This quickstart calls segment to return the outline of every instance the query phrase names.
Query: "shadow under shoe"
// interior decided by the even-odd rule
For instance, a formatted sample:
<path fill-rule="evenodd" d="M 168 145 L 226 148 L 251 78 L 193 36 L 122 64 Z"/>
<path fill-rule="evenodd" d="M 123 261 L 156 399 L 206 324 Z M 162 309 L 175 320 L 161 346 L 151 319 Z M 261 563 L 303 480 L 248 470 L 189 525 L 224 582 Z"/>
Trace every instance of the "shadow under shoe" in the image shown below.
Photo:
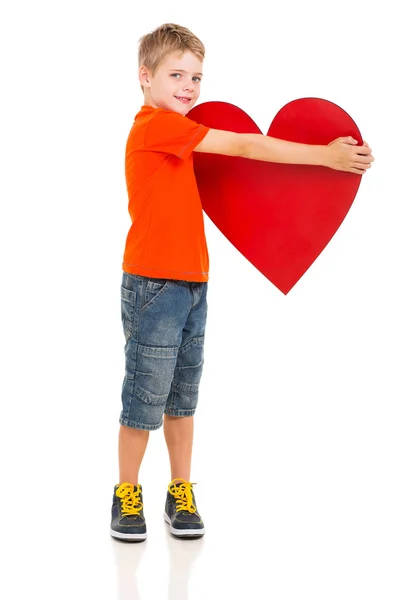
<path fill-rule="evenodd" d="M 110 532 L 111 536 L 119 540 L 137 542 L 144 541 L 147 537 L 147 533 L 146 524 L 143 511 L 143 504 L 142 489 L 141 485 L 134 485 L 129 483 L 115 484 L 111 515 L 111 525 Z"/>
<path fill-rule="evenodd" d="M 169 483 L 165 505 L 164 518 L 169 525 L 171 534 L 178 537 L 191 538 L 195 538 L 203 536 L 205 532 L 204 523 L 196 507 L 193 489 L 194 484 L 181 479 L 174 479 Z"/>

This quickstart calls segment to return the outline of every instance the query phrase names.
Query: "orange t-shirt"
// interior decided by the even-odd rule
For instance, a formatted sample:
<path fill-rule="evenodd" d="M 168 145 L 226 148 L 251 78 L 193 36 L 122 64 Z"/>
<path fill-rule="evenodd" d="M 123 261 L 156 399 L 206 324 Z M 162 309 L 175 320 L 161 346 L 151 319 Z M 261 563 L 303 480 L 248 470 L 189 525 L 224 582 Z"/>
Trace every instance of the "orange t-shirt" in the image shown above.
<path fill-rule="evenodd" d="M 127 238 L 122 266 L 125 272 L 149 277 L 203 282 L 208 280 L 209 259 L 205 235 L 202 207 L 194 172 L 192 151 L 208 133 L 209 128 L 193 121 L 178 113 L 145 105 L 136 116 L 127 141 L 125 163 L 125 172 L 129 203 L 128 208 L 132 222 Z"/>

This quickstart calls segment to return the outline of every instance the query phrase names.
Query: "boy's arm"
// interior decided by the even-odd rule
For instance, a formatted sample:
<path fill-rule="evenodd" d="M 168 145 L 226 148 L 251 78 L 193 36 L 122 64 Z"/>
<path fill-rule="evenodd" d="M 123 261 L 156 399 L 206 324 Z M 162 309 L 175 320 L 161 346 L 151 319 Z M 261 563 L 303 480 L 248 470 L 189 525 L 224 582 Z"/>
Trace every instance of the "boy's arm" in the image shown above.
<path fill-rule="evenodd" d="M 315 145 L 295 143 L 259 134 L 242 134 L 214 129 L 210 129 L 201 142 L 195 147 L 194 151 L 235 156 L 264 161 L 281 163 L 315 165 L 323 166 L 339 170 L 362 174 L 370 167 L 373 160 L 369 146 L 365 143 L 361 146 L 357 146 L 357 141 L 351 137 L 338 138 L 327 145 Z"/>

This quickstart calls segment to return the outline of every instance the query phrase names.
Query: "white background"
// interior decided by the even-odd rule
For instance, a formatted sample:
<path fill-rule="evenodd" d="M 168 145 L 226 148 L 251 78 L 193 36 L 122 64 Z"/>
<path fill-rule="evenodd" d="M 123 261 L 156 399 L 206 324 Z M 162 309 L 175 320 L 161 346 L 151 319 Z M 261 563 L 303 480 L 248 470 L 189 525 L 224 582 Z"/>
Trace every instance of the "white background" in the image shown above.
<path fill-rule="evenodd" d="M 398 600 L 400 595 L 399 382 L 399 275 L 398 94 L 395 90 L 400 50 L 392 2 L 258 2 L 144 2 L 71 0 L 7 3 L 0 13 L 1 75 L 1 388 L 2 579 L 7 598 L 101 598 L 127 600 L 245 597 L 273 600 L 376 600 Z M 124 175 L 124 156 L 127 134 L 143 100 L 137 78 L 137 44 L 141 36 L 167 21 L 189 27 L 206 45 L 201 101 L 221 100 L 241 106 L 265 132 L 278 109 L 293 99 L 312 95 L 334 101 L 352 116 L 377 159 L 363 179 L 352 209 L 330 244 L 286 297 L 239 254 L 206 217 L 206 228 L 211 262 L 206 357 L 196 429 L 192 478 L 208 533 L 201 542 L 187 543 L 171 539 L 161 519 L 169 471 L 162 430 L 152 434 L 141 472 L 149 537 L 143 545 L 127 545 L 110 540 L 108 531 L 113 484 L 117 482 L 117 434 L 124 363 L 119 301 L 122 256 L 129 223 Z"/>

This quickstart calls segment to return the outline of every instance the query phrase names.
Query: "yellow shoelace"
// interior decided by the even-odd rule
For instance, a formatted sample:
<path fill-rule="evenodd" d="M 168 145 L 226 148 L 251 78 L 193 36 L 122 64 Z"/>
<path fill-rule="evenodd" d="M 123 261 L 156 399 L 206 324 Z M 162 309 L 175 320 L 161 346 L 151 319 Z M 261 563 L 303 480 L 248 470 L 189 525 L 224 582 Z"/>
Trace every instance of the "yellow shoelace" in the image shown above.
<path fill-rule="evenodd" d="M 131 515 L 138 515 L 143 508 L 143 504 L 139 500 L 139 494 L 140 490 L 138 486 L 136 486 L 136 490 L 134 490 L 134 486 L 129 483 L 123 483 L 118 487 L 116 491 L 116 495 L 121 498 L 122 510 L 122 516 Z"/>
<path fill-rule="evenodd" d="M 196 512 L 196 507 L 193 502 L 192 487 L 196 483 L 191 483 L 186 481 L 182 479 L 175 479 L 171 481 L 168 487 L 169 491 L 177 500 L 176 505 L 176 511 L 187 511 L 191 513 Z M 178 480 L 181 484 L 175 484 Z"/>

